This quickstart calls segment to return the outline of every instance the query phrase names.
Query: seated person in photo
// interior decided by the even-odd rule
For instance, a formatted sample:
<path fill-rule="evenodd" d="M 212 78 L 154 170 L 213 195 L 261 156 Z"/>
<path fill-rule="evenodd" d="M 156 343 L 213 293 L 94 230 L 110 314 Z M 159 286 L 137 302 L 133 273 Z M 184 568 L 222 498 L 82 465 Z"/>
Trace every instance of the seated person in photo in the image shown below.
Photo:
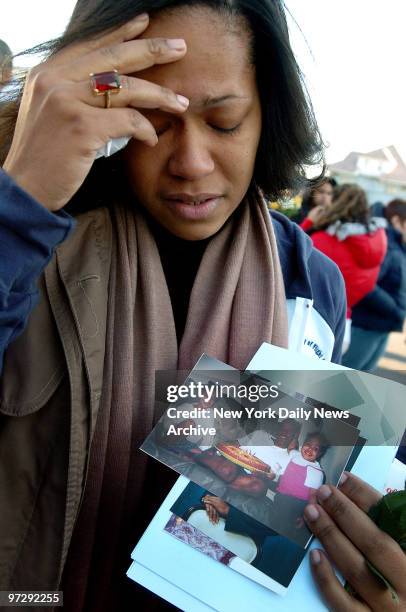
<path fill-rule="evenodd" d="M 259 555 L 250 563 L 255 567 L 283 585 L 287 587 L 305 554 L 305 550 L 290 540 L 280 535 L 268 527 L 219 498 L 208 493 L 202 498 L 209 520 L 214 524 L 218 524 L 220 517 L 224 519 L 224 531 L 231 533 L 250 537 L 254 540 L 259 550 Z"/>
<path fill-rule="evenodd" d="M 319 432 L 310 432 L 305 439 L 299 452 L 293 449 L 290 453 L 290 460 L 284 472 L 279 481 L 272 509 L 272 525 L 277 530 L 283 529 L 286 534 L 286 528 L 297 529 L 303 527 L 302 515 L 305 507 L 314 496 L 317 490 L 323 483 L 325 475 L 319 461 L 324 455 L 329 447 L 324 435 Z"/>
<path fill-rule="evenodd" d="M 250 536 L 255 540 L 261 539 L 269 535 L 274 535 L 271 530 L 248 515 L 240 511 L 218 497 L 207 493 L 202 499 L 209 519 L 213 524 L 217 524 L 220 518 L 225 518 L 225 530 Z"/>
<path fill-rule="evenodd" d="M 221 455 L 213 448 L 207 450 L 196 458 L 196 462 L 207 467 L 228 484 L 230 488 L 254 496 L 261 496 L 265 495 L 269 485 L 269 481 L 275 480 L 282 474 L 290 460 L 289 449 L 296 448 L 298 436 L 300 432 L 300 424 L 293 419 L 287 419 L 281 422 L 275 441 L 266 430 L 257 430 L 232 443 L 249 452 L 269 466 L 269 472 L 249 472 Z"/>

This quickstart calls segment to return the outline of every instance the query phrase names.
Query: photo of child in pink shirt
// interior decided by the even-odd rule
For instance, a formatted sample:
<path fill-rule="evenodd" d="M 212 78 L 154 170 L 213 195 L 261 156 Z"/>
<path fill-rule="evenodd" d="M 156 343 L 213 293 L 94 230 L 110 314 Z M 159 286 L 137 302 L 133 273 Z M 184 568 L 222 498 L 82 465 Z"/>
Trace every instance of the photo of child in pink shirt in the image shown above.
<path fill-rule="evenodd" d="M 272 507 L 272 524 L 274 529 L 278 530 L 279 523 L 283 524 L 285 535 L 289 535 L 286 530 L 290 531 L 296 542 L 303 536 L 303 544 L 307 541 L 309 534 L 304 524 L 302 517 L 305 506 L 309 503 L 310 497 L 323 483 L 325 479 L 325 474 L 319 462 L 328 450 L 329 446 L 324 435 L 319 432 L 311 432 L 306 436 L 300 450 L 290 450 L 290 460 L 279 480 Z"/>
<path fill-rule="evenodd" d="M 290 460 L 283 474 L 280 478 L 277 493 L 291 496 L 303 500 L 308 501 L 312 489 L 318 489 L 323 483 L 324 477 L 324 473 L 318 461 L 325 453 L 329 447 L 325 442 L 323 445 L 323 435 L 317 432 L 308 433 L 300 451 L 294 450 L 289 452 Z"/>

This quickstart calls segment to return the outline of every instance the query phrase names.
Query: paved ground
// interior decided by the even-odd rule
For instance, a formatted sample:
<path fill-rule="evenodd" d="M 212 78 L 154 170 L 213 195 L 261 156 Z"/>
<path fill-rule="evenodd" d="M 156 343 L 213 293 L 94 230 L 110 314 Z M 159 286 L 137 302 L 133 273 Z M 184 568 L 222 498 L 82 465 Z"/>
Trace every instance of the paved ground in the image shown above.
<path fill-rule="evenodd" d="M 389 342 L 385 355 L 380 361 L 378 370 L 374 374 L 393 379 L 406 385 L 406 322 L 403 333 L 392 333 Z"/>

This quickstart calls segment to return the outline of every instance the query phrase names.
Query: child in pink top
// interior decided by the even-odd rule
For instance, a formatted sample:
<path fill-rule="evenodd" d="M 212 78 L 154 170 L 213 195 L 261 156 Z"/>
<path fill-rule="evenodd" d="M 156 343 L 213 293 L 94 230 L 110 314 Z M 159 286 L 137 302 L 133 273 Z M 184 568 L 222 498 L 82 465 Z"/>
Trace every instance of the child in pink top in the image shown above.
<path fill-rule="evenodd" d="M 304 509 L 309 501 L 312 492 L 316 491 L 324 482 L 324 473 L 319 461 L 328 449 L 328 445 L 323 435 L 317 431 L 307 434 L 300 451 L 294 450 L 290 451 L 290 460 L 279 480 L 272 508 L 272 528 L 289 537 L 299 544 L 304 545 L 311 534 L 304 526 L 302 517 Z"/>
<path fill-rule="evenodd" d="M 277 492 L 286 495 L 292 496 L 302 500 L 308 501 L 312 490 L 319 488 L 323 482 L 324 477 L 324 473 L 318 461 L 326 451 L 328 447 L 323 441 L 322 435 L 317 432 L 308 434 L 304 442 L 300 451 L 294 450 L 290 451 L 290 460 L 284 472 L 280 478 Z"/>

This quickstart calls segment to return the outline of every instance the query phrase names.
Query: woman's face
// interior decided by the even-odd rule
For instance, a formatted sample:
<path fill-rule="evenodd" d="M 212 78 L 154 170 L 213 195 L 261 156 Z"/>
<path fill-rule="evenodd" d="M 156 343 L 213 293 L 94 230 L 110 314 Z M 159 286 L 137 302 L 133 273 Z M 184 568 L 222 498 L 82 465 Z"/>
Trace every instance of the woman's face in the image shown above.
<path fill-rule="evenodd" d="M 157 65 L 136 75 L 164 86 L 190 99 L 190 106 L 184 114 L 172 114 L 157 110 L 144 112 L 157 131 L 160 142 L 153 148 L 132 139 L 124 153 L 130 182 L 138 200 L 161 225 L 178 237 L 189 240 L 200 240 L 214 235 L 224 224 L 243 199 L 252 179 L 261 130 L 261 110 L 254 69 L 250 62 L 250 35 L 243 22 L 227 20 L 211 9 L 182 7 L 168 14 L 159 14 L 153 18 L 143 37 L 185 38 L 188 50 L 186 56 L 178 62 L 166 65 Z"/>
<path fill-rule="evenodd" d="M 332 185 L 328 182 L 321 185 L 313 191 L 313 198 L 314 206 L 322 206 L 326 208 L 329 207 L 332 202 L 333 196 L 333 189 Z"/>

